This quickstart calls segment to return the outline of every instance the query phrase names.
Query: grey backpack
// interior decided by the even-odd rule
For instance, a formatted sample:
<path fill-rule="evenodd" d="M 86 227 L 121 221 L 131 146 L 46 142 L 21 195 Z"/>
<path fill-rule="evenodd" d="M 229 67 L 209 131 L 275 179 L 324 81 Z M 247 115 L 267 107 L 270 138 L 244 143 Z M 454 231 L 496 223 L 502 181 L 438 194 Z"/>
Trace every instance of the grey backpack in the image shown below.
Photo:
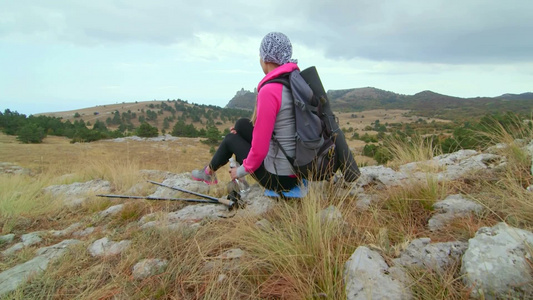
<path fill-rule="evenodd" d="M 327 179 L 334 175 L 336 170 L 335 145 L 330 127 L 325 125 L 329 118 L 321 109 L 324 99 L 320 99 L 313 94 L 313 91 L 301 75 L 299 70 L 295 70 L 263 83 L 266 84 L 276 82 L 281 84 L 290 89 L 293 97 L 294 111 L 296 129 L 295 140 L 296 144 L 295 157 L 290 157 L 276 139 L 274 133 L 273 138 L 276 142 L 293 167 L 295 172 L 299 177 L 311 180 L 322 180 Z"/>

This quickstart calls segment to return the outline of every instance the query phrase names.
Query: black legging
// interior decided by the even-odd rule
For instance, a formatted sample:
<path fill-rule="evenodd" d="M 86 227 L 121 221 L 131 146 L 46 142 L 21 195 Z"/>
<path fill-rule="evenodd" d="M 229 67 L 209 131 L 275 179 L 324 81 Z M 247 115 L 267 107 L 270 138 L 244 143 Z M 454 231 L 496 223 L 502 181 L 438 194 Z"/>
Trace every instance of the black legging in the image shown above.
<path fill-rule="evenodd" d="M 209 165 L 211 170 L 215 171 L 226 164 L 233 154 L 235 154 L 237 163 L 242 164 L 244 159 L 248 156 L 251 146 L 253 126 L 250 120 L 245 118 L 242 118 L 237 121 L 235 125 L 236 134 L 231 133 L 226 135 L 213 157 Z M 298 184 L 298 180 L 296 177 L 282 176 L 270 173 L 265 168 L 263 163 L 255 172 L 251 174 L 259 183 L 262 186 L 270 190 L 279 191 L 289 190 Z"/>

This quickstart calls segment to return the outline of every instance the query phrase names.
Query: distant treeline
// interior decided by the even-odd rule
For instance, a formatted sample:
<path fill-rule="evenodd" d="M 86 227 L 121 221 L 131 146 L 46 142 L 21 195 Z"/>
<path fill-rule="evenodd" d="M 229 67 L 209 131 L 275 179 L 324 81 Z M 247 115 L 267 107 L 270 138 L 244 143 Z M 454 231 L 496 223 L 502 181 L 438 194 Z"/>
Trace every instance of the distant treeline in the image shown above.
<path fill-rule="evenodd" d="M 462 149 L 481 149 L 493 144 L 497 137 L 506 134 L 515 138 L 521 138 L 533 136 L 533 125 L 527 116 L 511 113 L 485 115 L 478 121 L 458 123 L 451 123 L 428 122 L 421 118 L 412 123 L 382 123 L 378 120 L 363 129 L 364 135 L 351 127 L 342 129 L 348 139 L 360 139 L 366 143 L 361 154 L 374 158 L 379 163 L 384 163 L 392 158 L 393 143 L 400 141 L 407 142 L 421 138 L 438 153 L 449 153 Z M 120 114 L 117 110 L 112 118 L 108 118 L 105 123 L 97 120 L 92 126 L 80 119 L 73 122 L 65 121 L 56 117 L 24 115 L 7 109 L 0 115 L 0 130 L 9 135 L 16 135 L 18 140 L 24 143 L 39 143 L 48 135 L 68 137 L 73 142 L 86 142 L 135 135 L 142 137 L 153 137 L 159 134 L 158 128 L 149 124 L 144 118 L 139 125 L 136 129 L 130 121 L 136 117 L 136 113 L 126 112 Z M 224 135 L 229 134 L 229 128 L 220 133 L 214 120 L 224 118 L 229 121 L 233 121 L 250 113 L 240 110 L 193 106 L 181 106 L 155 105 L 149 108 L 168 110 L 172 109 L 186 113 L 165 118 L 164 124 L 177 120 L 172 129 L 168 128 L 171 135 L 181 137 L 202 137 L 207 139 L 203 142 L 216 146 Z M 206 119 L 204 128 L 197 129 L 192 122 L 200 122 L 201 117 Z M 150 121 L 155 122 L 160 114 L 159 110 Z M 114 130 L 108 129 L 107 125 L 119 126 Z M 352 114 L 352 118 L 359 118 L 357 114 Z M 378 134 L 370 134 L 369 131 L 374 131 Z M 161 131 L 165 133 L 165 126 Z"/>
<path fill-rule="evenodd" d="M 108 130 L 105 124 L 100 121 L 96 121 L 92 129 L 88 128 L 86 123 L 82 120 L 77 120 L 73 122 L 67 121 L 63 122 L 60 118 L 44 116 L 36 116 L 30 115 L 28 118 L 26 115 L 7 109 L 2 114 L 0 111 L 0 128 L 5 134 L 12 135 L 16 135 L 18 140 L 24 143 L 41 143 L 44 138 L 48 135 L 62 136 L 70 138 L 72 142 L 82 141 L 89 142 L 106 138 L 112 138 L 125 136 L 118 130 L 112 131 Z"/>
<path fill-rule="evenodd" d="M 29 116 L 7 109 L 0 113 L 0 130 L 9 135 L 16 135 L 18 140 L 24 143 L 41 143 L 47 135 L 62 136 L 69 138 L 73 142 L 90 142 L 105 139 L 117 138 L 126 136 L 135 135 L 142 137 L 151 137 L 158 136 L 160 129 L 148 123 L 157 124 L 158 118 L 165 110 L 172 114 L 164 118 L 163 123 L 162 134 L 169 133 L 174 136 L 187 137 L 205 137 L 208 144 L 217 144 L 225 132 L 219 131 L 215 125 L 221 125 L 220 121 L 227 121 L 234 122 L 239 118 L 251 114 L 246 111 L 235 109 L 224 109 L 216 106 L 198 105 L 190 105 L 185 101 L 173 101 L 174 105 L 164 102 L 160 104 L 149 104 L 147 110 L 142 109 L 139 113 L 129 111 L 120 113 L 118 110 L 113 113 L 113 117 L 108 117 L 105 122 L 97 120 L 92 124 L 84 121 L 79 113 L 74 114 L 75 121 L 64 120 L 60 118 L 47 116 Z M 203 128 L 197 129 L 192 123 L 199 122 Z M 140 125 L 136 128 L 132 122 L 136 118 Z M 176 122 L 171 130 L 170 126 L 171 122 Z M 204 125 L 201 118 L 206 120 Z M 117 128 L 112 130 L 107 127 Z"/>

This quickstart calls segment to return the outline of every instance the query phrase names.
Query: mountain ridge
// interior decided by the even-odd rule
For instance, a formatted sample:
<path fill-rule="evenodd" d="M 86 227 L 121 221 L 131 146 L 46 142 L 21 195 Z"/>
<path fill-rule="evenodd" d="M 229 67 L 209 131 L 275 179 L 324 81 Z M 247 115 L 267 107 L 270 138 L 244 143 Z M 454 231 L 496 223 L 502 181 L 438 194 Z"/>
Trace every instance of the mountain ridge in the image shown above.
<path fill-rule="evenodd" d="M 359 111 L 382 108 L 389 109 L 408 109 L 419 115 L 449 119 L 457 118 L 457 113 L 465 117 L 472 116 L 481 116 L 487 113 L 498 113 L 506 111 L 511 111 L 519 113 L 531 113 L 533 109 L 533 92 L 528 92 L 517 94 L 506 93 L 495 97 L 480 97 L 464 98 L 437 93 L 430 90 L 425 90 L 412 95 L 405 95 L 373 87 L 363 87 L 358 88 L 335 90 L 328 90 L 327 95 L 330 101 L 332 109 L 338 111 Z M 224 108 L 235 108 L 252 110 L 255 104 L 256 93 L 242 89 L 229 102 Z"/>

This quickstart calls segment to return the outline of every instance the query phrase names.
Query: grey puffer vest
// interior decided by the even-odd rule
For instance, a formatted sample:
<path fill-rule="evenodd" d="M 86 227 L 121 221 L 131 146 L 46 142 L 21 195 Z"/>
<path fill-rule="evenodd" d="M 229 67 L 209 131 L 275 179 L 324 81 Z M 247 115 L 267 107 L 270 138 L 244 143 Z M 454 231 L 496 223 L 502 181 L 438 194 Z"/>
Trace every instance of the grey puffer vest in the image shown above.
<path fill-rule="evenodd" d="M 288 156 L 293 157 L 295 153 L 295 137 L 296 131 L 295 127 L 294 106 L 291 90 L 284 86 L 283 87 L 280 111 L 278 112 L 274 126 L 274 135 L 286 152 Z M 268 153 L 264 161 L 265 170 L 273 174 L 284 176 L 295 175 L 292 166 L 275 141 L 271 139 Z"/>

